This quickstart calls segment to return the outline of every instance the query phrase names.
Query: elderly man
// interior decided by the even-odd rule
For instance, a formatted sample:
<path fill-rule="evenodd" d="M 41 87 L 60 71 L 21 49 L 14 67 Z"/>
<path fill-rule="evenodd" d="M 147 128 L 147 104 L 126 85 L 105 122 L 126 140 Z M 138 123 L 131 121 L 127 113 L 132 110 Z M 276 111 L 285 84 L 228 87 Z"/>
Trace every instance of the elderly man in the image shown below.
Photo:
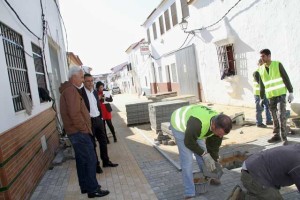
<path fill-rule="evenodd" d="M 106 133 L 105 133 L 103 121 L 102 119 L 100 105 L 97 91 L 95 90 L 94 89 L 94 85 L 93 78 L 91 74 L 85 74 L 84 77 L 84 87 L 81 89 L 83 98 L 86 106 L 88 108 L 91 119 L 93 132 L 94 133 L 94 137 L 93 137 L 95 145 L 96 146 L 95 136 L 97 139 L 99 144 L 100 154 L 101 159 L 103 163 L 103 167 L 117 167 L 118 165 L 119 164 L 112 163 L 109 158 L 108 154 L 107 145 Z M 97 169 L 101 169 L 99 165 L 99 162 L 97 157 Z"/>
<path fill-rule="evenodd" d="M 299 192 L 300 190 L 300 144 L 293 144 L 291 145 L 281 146 L 277 147 L 254 154 L 245 160 L 242 167 L 241 180 L 244 186 L 247 190 L 247 192 L 242 191 L 242 189 L 237 185 L 234 189 L 228 200 L 245 200 L 249 199 L 258 200 L 276 200 L 283 199 L 279 191 L 280 187 L 289 186 L 295 184 Z"/>
<path fill-rule="evenodd" d="M 88 198 L 100 197 L 108 195 L 109 191 L 105 190 L 101 190 L 96 177 L 96 156 L 94 150 L 94 146 L 92 140 L 91 122 L 89 113 L 86 107 L 82 98 L 80 89 L 83 85 L 83 80 L 84 73 L 82 69 L 78 67 L 72 67 L 69 71 L 68 77 L 69 81 L 64 82 L 59 89 L 61 94 L 60 101 L 60 109 L 61 115 L 65 130 L 71 142 L 75 152 L 76 165 L 78 178 L 80 187 L 82 193 L 88 193 Z"/>
<path fill-rule="evenodd" d="M 185 106 L 178 109 L 173 112 L 171 118 L 171 127 L 173 135 L 175 138 L 179 151 L 179 155 L 182 171 L 183 181 L 185 189 L 185 199 L 193 198 L 195 195 L 195 188 L 193 180 L 193 153 L 195 154 L 200 170 L 203 171 L 203 160 L 206 167 L 209 171 L 213 171 L 216 168 L 215 163 L 218 159 L 219 148 L 222 142 L 222 139 L 224 135 L 229 133 L 232 127 L 232 121 L 230 117 L 226 115 L 218 113 L 202 105 L 188 105 L 190 106 Z M 220 184 L 219 180 L 215 179 L 216 184 Z"/>

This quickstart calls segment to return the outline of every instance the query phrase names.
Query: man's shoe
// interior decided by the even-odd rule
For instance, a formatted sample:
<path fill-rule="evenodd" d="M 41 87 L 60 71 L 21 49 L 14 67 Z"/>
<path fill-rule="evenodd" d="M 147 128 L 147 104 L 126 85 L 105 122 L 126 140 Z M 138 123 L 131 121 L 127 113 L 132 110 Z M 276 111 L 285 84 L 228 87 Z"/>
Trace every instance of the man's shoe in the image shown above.
<path fill-rule="evenodd" d="M 187 199 L 192 199 L 196 196 L 186 196 L 184 199 L 186 200 Z"/>
<path fill-rule="evenodd" d="M 266 125 L 273 125 L 273 121 L 269 121 L 271 122 L 267 122 Z"/>
<path fill-rule="evenodd" d="M 257 127 L 262 128 L 267 128 L 267 126 L 266 125 L 262 123 L 262 124 L 257 125 Z"/>
<path fill-rule="evenodd" d="M 219 179 L 212 178 L 210 181 L 210 185 L 220 185 L 221 183 Z"/>
<path fill-rule="evenodd" d="M 114 143 L 118 142 L 117 141 L 117 138 L 114 138 Z"/>
<path fill-rule="evenodd" d="M 87 190 L 83 189 L 82 191 L 81 189 L 81 194 L 86 194 L 87 192 Z M 98 185 L 98 189 L 101 189 L 101 185 Z"/>
<path fill-rule="evenodd" d="M 107 163 L 103 163 L 103 167 L 117 167 L 118 165 L 119 164 L 115 164 L 110 161 Z"/>
<path fill-rule="evenodd" d="M 227 199 L 228 200 L 238 200 L 240 196 L 240 195 L 242 192 L 242 190 L 240 186 L 238 185 L 236 185 L 233 189 L 231 193 Z"/>
<path fill-rule="evenodd" d="M 96 167 L 96 173 L 100 174 L 104 172 L 103 171 L 102 168 L 98 165 Z"/>
<path fill-rule="evenodd" d="M 108 138 L 107 140 L 107 144 L 110 144 L 110 140 Z"/>
<path fill-rule="evenodd" d="M 288 145 L 288 142 L 287 137 L 283 137 L 282 139 L 284 147 L 286 145 Z"/>
<path fill-rule="evenodd" d="M 110 192 L 107 190 L 103 190 L 100 189 L 96 190 L 96 191 L 92 193 L 88 193 L 88 198 L 101 197 L 108 195 Z"/>
<path fill-rule="evenodd" d="M 273 136 L 270 140 L 269 138 L 268 143 L 275 143 L 281 141 L 281 138 L 278 136 L 277 135 Z"/>

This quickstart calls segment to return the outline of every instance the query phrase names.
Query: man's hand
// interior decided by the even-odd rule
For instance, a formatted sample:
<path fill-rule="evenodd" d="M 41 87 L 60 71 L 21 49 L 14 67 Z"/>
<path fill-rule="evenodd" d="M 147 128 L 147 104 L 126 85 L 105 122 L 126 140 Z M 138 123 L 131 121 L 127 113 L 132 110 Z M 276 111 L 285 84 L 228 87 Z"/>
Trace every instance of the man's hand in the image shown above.
<path fill-rule="evenodd" d="M 293 93 L 290 93 L 288 97 L 288 102 L 291 103 L 294 99 Z"/>
<path fill-rule="evenodd" d="M 215 162 L 214 160 L 209 153 L 207 153 L 202 156 L 205 164 L 206 168 L 211 172 L 216 169 Z"/>

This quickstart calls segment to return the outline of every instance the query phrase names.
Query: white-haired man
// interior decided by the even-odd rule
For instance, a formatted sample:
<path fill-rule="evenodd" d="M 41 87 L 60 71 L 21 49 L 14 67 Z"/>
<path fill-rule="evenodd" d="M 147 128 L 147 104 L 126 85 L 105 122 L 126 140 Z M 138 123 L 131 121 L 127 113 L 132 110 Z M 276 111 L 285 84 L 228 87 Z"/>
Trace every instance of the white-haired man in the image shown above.
<path fill-rule="evenodd" d="M 59 90 L 61 94 L 60 101 L 60 110 L 62 119 L 64 124 L 64 128 L 71 142 L 75 152 L 76 165 L 79 184 L 81 189 L 81 193 L 88 193 L 88 198 L 100 197 L 105 196 L 109 194 L 109 190 L 101 190 L 101 185 L 100 187 L 96 178 L 96 156 L 94 150 L 94 146 L 92 140 L 91 122 L 89 112 L 86 107 L 81 95 L 80 89 L 83 85 L 84 78 L 84 74 L 83 70 L 79 66 L 70 68 L 68 76 L 69 80 L 61 84 Z"/>

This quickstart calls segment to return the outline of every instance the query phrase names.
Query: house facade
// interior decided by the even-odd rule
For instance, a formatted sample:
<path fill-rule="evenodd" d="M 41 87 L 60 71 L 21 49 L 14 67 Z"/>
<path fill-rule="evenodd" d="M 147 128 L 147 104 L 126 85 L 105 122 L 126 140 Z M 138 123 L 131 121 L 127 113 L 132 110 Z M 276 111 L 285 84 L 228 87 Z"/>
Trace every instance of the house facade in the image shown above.
<path fill-rule="evenodd" d="M 150 45 L 153 65 L 151 73 L 155 78 L 156 82 L 151 82 L 163 91 L 176 91 L 180 94 L 191 94 L 196 96 L 202 101 L 231 105 L 253 107 L 252 74 L 257 68 L 257 62 L 260 57 L 259 50 L 266 48 L 270 49 L 272 53 L 272 59 L 280 61 L 286 70 L 294 87 L 294 94 L 299 100 L 300 90 L 296 83 L 300 82 L 300 77 L 295 73 L 300 71 L 297 67 L 300 58 L 296 53 L 300 45 L 300 41 L 297 37 L 300 33 L 300 27 L 299 23 L 300 13 L 297 11 L 300 7 L 297 0 L 286 1 L 282 0 L 274 1 L 269 0 L 252 2 L 235 0 L 222 1 L 178 0 L 162 0 L 149 16 L 143 24 L 147 40 Z M 183 21 L 189 22 L 187 28 L 184 32 L 179 24 Z"/>
<path fill-rule="evenodd" d="M 145 44 L 146 43 L 145 39 L 141 39 L 141 40 L 137 42 L 130 45 L 125 52 L 127 53 L 128 57 L 128 72 L 131 74 L 132 78 L 133 85 L 135 86 L 135 91 L 140 94 L 146 94 L 146 95 L 151 93 L 151 83 L 150 85 L 151 80 L 151 76 L 150 71 L 152 63 L 152 59 L 148 53 L 141 50 L 141 46 Z"/>
<path fill-rule="evenodd" d="M 58 89 L 61 82 L 67 80 L 67 61 L 60 15 L 58 1 L 48 1 L 30 0 L 22 2 L 16 0 L 0 1 L 0 66 L 2 66 L 1 81 L 2 90 L 0 110 L 0 199 L 29 199 L 31 193 L 40 179 L 48 168 L 54 156 L 59 144 L 59 134 L 61 131 L 59 124 L 59 93 Z"/>

